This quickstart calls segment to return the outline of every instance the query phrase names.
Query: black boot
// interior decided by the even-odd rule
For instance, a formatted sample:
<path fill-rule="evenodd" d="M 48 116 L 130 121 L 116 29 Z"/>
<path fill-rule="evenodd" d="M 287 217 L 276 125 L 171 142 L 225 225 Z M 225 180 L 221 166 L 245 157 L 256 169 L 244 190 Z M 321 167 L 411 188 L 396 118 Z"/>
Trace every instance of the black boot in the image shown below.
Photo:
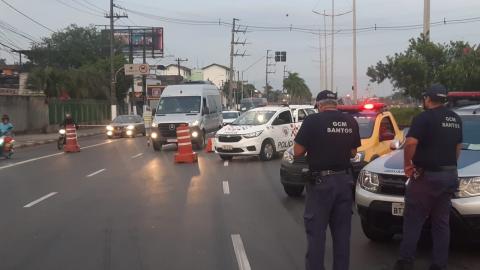
<path fill-rule="evenodd" d="M 413 270 L 413 262 L 412 262 L 405 260 L 400 260 L 402 259 L 398 260 L 397 261 L 394 266 L 393 270 Z"/>

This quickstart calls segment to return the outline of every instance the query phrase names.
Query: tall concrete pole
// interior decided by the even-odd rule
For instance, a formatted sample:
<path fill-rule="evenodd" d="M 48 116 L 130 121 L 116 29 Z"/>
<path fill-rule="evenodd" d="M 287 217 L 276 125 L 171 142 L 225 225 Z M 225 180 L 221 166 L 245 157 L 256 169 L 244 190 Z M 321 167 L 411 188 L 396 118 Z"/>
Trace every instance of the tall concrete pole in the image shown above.
<path fill-rule="evenodd" d="M 325 75 L 325 88 L 324 90 L 329 88 L 328 77 L 328 56 L 327 51 L 328 53 L 327 46 L 327 31 L 326 20 L 326 16 L 323 16 L 324 20 L 324 64 L 325 62 L 324 66 L 325 70 L 324 69 Z M 324 9 L 324 14 L 326 14 L 326 12 Z"/>
<path fill-rule="evenodd" d="M 235 40 L 236 21 L 239 19 L 234 18 L 233 21 L 232 25 L 231 40 L 230 60 L 230 64 L 229 81 L 229 88 L 227 105 L 230 107 L 232 106 L 233 90 L 234 70 L 233 71 L 234 65 L 234 54 L 235 54 L 234 50 L 235 42 L 234 38 Z"/>
<path fill-rule="evenodd" d="M 109 15 L 110 23 L 110 76 L 111 74 L 110 95 L 111 109 L 112 119 L 116 114 L 116 101 L 115 80 L 114 59 L 114 13 L 113 15 L 114 9 L 114 5 L 113 0 L 110 0 L 110 17 Z"/>
<path fill-rule="evenodd" d="M 424 0 L 424 20 L 423 35 L 424 35 L 426 40 L 429 40 L 430 38 L 430 0 Z"/>
<path fill-rule="evenodd" d="M 324 88 L 322 84 L 324 84 L 323 73 L 323 68 L 322 70 L 323 65 L 322 58 L 322 35 L 320 30 L 319 33 L 319 61 L 320 65 L 319 70 L 319 79 L 320 85 L 319 83 L 320 91 Z"/>
<path fill-rule="evenodd" d="M 353 0 L 353 83 L 352 87 L 353 93 L 353 101 L 356 105 L 358 94 L 358 87 L 357 66 L 357 32 L 356 11 L 356 0 Z"/>
<path fill-rule="evenodd" d="M 331 37 L 331 68 L 330 73 L 331 71 L 330 77 L 331 75 L 331 81 L 330 83 L 331 87 L 331 91 L 335 91 L 334 82 L 334 38 L 334 31 L 335 15 L 334 0 L 332 0 L 332 14 Z"/>

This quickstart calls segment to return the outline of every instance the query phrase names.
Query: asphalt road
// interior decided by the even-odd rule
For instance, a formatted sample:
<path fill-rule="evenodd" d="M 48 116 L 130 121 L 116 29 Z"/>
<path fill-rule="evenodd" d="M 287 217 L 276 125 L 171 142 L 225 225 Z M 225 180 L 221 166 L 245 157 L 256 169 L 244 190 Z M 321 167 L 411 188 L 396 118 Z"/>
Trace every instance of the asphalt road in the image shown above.
<path fill-rule="evenodd" d="M 13 160 L 0 160 L 0 269 L 39 270 L 101 269 L 124 270 L 147 269 L 263 270 L 270 269 L 281 270 L 304 269 L 304 257 L 306 245 L 303 223 L 304 199 L 291 199 L 286 196 L 279 181 L 279 160 L 262 162 L 254 158 L 244 158 L 225 163 L 214 154 L 200 153 L 198 164 L 173 164 L 175 147 L 166 147 L 159 153 L 147 148 L 145 138 L 108 140 L 101 136 L 81 139 L 82 153 L 64 154 L 55 151 L 55 144 L 19 149 Z M 353 224 L 351 269 L 390 269 L 396 258 L 399 240 L 382 244 L 370 242 L 361 231 L 358 215 L 354 214 Z M 479 247 L 472 244 L 452 248 L 449 269 L 480 269 Z M 418 253 L 417 269 L 428 269 L 429 244 L 423 244 Z M 327 264 L 331 265 L 331 240 L 328 241 Z"/>

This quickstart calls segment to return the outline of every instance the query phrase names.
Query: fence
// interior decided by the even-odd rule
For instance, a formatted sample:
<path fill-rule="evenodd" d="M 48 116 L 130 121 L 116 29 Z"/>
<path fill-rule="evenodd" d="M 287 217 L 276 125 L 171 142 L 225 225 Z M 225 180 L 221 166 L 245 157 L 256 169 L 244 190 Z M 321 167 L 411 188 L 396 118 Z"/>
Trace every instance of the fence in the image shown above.
<path fill-rule="evenodd" d="M 63 101 L 56 99 L 50 99 L 48 104 L 49 110 L 49 124 L 52 125 L 60 124 L 64 119 L 66 113 L 71 113 L 73 118 L 79 124 L 103 124 L 111 119 L 110 107 L 110 103 L 108 101 L 98 100 L 73 100 Z"/>

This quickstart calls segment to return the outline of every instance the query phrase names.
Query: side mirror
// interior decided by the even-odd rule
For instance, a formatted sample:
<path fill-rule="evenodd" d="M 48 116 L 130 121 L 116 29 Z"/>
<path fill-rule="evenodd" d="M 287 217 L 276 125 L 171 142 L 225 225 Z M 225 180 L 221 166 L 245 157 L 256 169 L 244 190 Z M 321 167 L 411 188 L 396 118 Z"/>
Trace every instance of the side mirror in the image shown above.
<path fill-rule="evenodd" d="M 401 142 L 398 140 L 393 140 L 390 145 L 390 149 L 392 150 L 396 150 L 400 149 L 401 145 Z"/>
<path fill-rule="evenodd" d="M 385 132 L 385 133 L 380 134 L 380 140 L 381 142 L 386 141 L 392 140 L 396 137 L 395 136 L 393 133 L 389 132 Z"/>

